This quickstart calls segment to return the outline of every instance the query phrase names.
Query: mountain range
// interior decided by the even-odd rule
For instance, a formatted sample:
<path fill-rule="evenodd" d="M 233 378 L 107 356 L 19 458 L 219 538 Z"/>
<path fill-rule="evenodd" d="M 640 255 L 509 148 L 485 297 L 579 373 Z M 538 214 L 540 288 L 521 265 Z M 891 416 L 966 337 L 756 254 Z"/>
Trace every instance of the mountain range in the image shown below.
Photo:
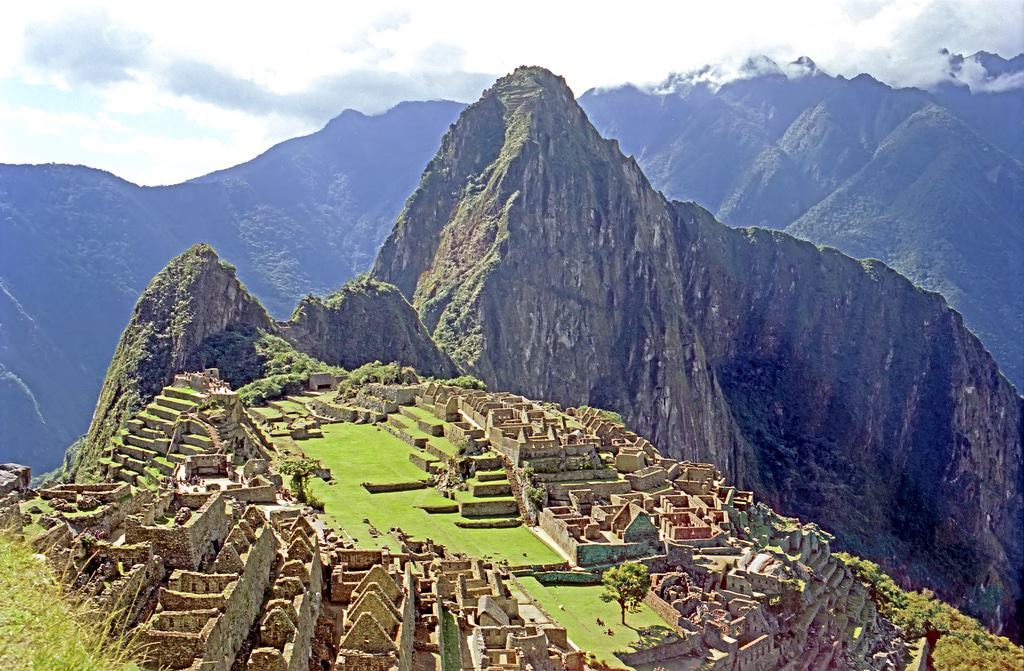
<path fill-rule="evenodd" d="M 108 370 L 88 438 L 76 454 L 74 476 L 87 480 L 112 432 L 182 369 L 214 365 L 237 376 L 236 385 L 268 375 L 278 359 L 301 363 L 303 356 L 346 367 L 375 359 L 396 361 L 434 375 L 474 374 L 491 386 L 570 405 L 589 405 L 616 411 L 672 458 L 713 461 L 733 479 L 786 514 L 799 515 L 836 534 L 840 545 L 881 562 L 905 584 L 928 587 L 998 630 L 1019 637 L 1024 555 L 1024 401 L 998 369 L 990 354 L 939 294 L 924 290 L 878 261 L 861 261 L 774 230 L 726 227 L 699 204 L 670 200 L 653 188 L 636 161 L 598 133 L 562 79 L 541 68 L 522 68 L 499 80 L 450 127 L 378 254 L 371 272 L 325 300 L 307 297 L 287 322 L 275 322 L 209 246 L 196 245 L 157 274 L 138 302 Z"/>
<path fill-rule="evenodd" d="M 976 93 L 957 76 L 965 60 L 979 63 L 993 77 L 1024 77 L 1024 56 L 1009 60 L 981 52 L 970 57 L 951 56 L 950 78 L 930 92 L 914 89 L 894 89 L 865 74 L 850 79 L 826 75 L 807 57 L 781 67 L 766 58 L 750 59 L 733 79 L 721 83 L 713 68 L 674 75 L 652 88 L 629 86 L 585 92 L 579 101 L 603 136 L 617 138 L 624 152 L 633 155 L 655 186 L 669 197 L 697 201 L 728 225 L 777 228 L 859 258 L 878 258 L 923 287 L 941 293 L 965 318 L 1000 363 L 1001 369 L 1020 389 L 1024 379 L 1024 169 L 1024 88 L 991 91 L 975 81 Z"/>
<path fill-rule="evenodd" d="M 758 58 L 739 77 L 719 84 L 712 70 L 673 76 L 654 88 L 625 87 L 584 93 L 579 102 L 598 129 L 635 157 L 654 186 L 671 197 L 695 200 L 728 224 L 776 227 L 857 256 L 880 258 L 922 286 L 942 293 L 964 316 L 1018 387 L 1024 382 L 1024 298 L 1019 290 L 1024 254 L 1021 227 L 1022 90 L 994 85 L 1020 71 L 1022 60 L 977 53 L 969 58 L 950 55 L 950 78 L 931 92 L 894 89 L 865 75 L 849 80 L 824 74 L 807 58 L 783 68 Z M 325 294 L 368 267 L 443 134 L 464 106 L 453 102 L 415 102 L 372 117 L 348 110 L 315 134 L 281 143 L 250 162 L 170 187 L 138 187 L 103 171 L 67 165 L 0 166 L 0 346 L 0 453 L 46 470 L 58 465 L 64 447 L 85 431 L 106 363 L 135 298 L 167 259 L 197 242 L 208 241 L 238 266 L 239 275 L 275 318 L 284 318 L 304 294 Z M 964 63 L 980 63 L 991 81 L 966 83 Z"/>

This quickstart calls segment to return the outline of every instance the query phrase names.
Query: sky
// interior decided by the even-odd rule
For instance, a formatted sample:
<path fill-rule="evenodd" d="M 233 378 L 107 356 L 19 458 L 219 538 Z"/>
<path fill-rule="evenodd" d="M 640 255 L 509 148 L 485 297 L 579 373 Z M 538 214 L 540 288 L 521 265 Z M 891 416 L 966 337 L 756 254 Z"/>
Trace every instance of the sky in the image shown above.
<path fill-rule="evenodd" d="M 542 65 L 565 77 L 577 96 L 590 88 L 624 83 L 655 84 L 671 73 L 691 71 L 707 64 L 722 64 L 723 73 L 752 55 L 765 55 L 782 64 L 807 55 L 828 73 L 852 77 L 864 71 L 891 85 L 929 87 L 947 75 L 948 60 L 939 49 L 967 55 L 983 49 L 1009 58 L 1024 50 L 1024 2 L 1020 0 L 736 0 L 648 2 L 517 1 L 510 3 L 439 1 L 399 2 L 219 2 L 96 2 L 11 2 L 0 5 L 0 163 L 75 163 L 105 169 L 138 184 L 170 184 L 248 160 L 278 141 L 315 131 L 346 108 L 377 114 L 403 100 L 448 99 L 471 102 L 497 77 L 523 64 Z"/>

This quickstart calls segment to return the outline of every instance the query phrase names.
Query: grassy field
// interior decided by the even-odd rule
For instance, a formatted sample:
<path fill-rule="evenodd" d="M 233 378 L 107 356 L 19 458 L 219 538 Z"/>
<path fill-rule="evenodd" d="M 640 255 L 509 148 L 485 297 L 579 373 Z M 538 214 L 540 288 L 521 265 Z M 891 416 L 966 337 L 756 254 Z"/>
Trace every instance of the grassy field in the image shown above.
<path fill-rule="evenodd" d="M 30 671 L 125 671 L 137 669 L 134 664 L 127 664 L 123 645 L 103 635 L 99 627 L 104 623 L 104 615 L 89 611 L 83 606 L 66 599 L 42 562 L 35 557 L 30 547 L 25 543 L 0 534 L 0 668 Z"/>
<path fill-rule="evenodd" d="M 614 668 L 628 668 L 613 653 L 634 651 L 646 641 L 657 640 L 669 632 L 663 620 L 645 604 L 638 613 L 627 613 L 627 625 L 621 625 L 619 606 L 615 603 L 606 603 L 599 598 L 604 589 L 601 585 L 585 586 L 544 586 L 531 576 L 520 579 L 529 594 L 540 603 L 550 616 L 566 627 L 570 640 L 582 649 L 591 652 L 601 661 Z M 597 625 L 597 618 L 602 621 L 604 625 Z M 610 628 L 613 634 L 607 635 Z"/>
<path fill-rule="evenodd" d="M 484 558 L 505 559 L 512 565 L 560 562 L 561 558 L 525 527 L 506 529 L 465 529 L 454 526 L 455 520 L 463 519 L 458 513 L 428 514 L 416 506 L 452 504 L 431 488 L 402 492 L 370 494 L 360 484 L 365 481 L 380 483 L 401 482 L 425 479 L 426 474 L 408 461 L 408 455 L 415 450 L 383 430 L 372 425 L 341 423 L 323 426 L 324 437 L 301 441 L 296 444 L 309 456 L 318 459 L 333 472 L 334 484 L 315 479 L 311 484 L 313 493 L 324 502 L 326 514 L 355 538 L 360 545 L 397 548 L 396 541 L 385 533 L 395 525 L 418 538 L 431 538 L 453 550 Z M 363 519 L 368 519 L 383 535 L 373 539 Z"/>

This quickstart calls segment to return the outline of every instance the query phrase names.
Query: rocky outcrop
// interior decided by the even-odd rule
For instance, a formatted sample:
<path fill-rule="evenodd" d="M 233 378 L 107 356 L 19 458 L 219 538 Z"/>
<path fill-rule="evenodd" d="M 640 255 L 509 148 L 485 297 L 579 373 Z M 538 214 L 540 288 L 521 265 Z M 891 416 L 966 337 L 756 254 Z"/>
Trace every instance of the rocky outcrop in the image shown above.
<path fill-rule="evenodd" d="M 177 257 L 155 276 L 140 298 L 112 359 L 85 442 L 74 453 L 70 471 L 76 479 L 87 479 L 95 472 L 100 454 L 123 423 L 152 400 L 180 372 L 211 366 L 220 367 L 229 381 L 237 387 L 272 373 L 284 373 L 270 359 L 296 360 L 304 354 L 331 365 L 353 368 L 376 360 L 412 366 L 422 373 L 446 378 L 460 374 L 450 358 L 436 346 L 411 306 L 395 287 L 370 280 L 353 281 L 325 300 L 310 296 L 303 300 L 288 322 L 273 322 L 261 305 L 237 279 L 234 267 L 220 260 L 211 246 L 199 243 Z M 311 360 L 304 371 L 319 364 Z"/>
<path fill-rule="evenodd" d="M 174 374 L 182 371 L 188 358 L 207 337 L 233 327 L 272 329 L 273 322 L 260 304 L 237 279 L 234 267 L 221 261 L 210 245 L 196 244 L 174 259 L 155 276 L 139 299 L 115 352 L 102 387 L 85 444 L 78 454 L 77 473 L 83 478 L 94 469 L 101 449 L 128 418 L 139 410 L 173 380 Z"/>
<path fill-rule="evenodd" d="M 1022 491 L 1022 402 L 982 346 L 937 294 L 926 293 L 881 264 L 861 262 L 772 231 L 728 229 L 696 205 L 670 202 L 652 188 L 636 164 L 595 131 L 561 79 L 540 68 L 522 68 L 495 83 L 452 127 L 377 258 L 372 276 L 394 284 L 408 297 L 437 341 L 457 362 L 492 385 L 573 405 L 585 403 L 615 409 L 670 456 L 712 460 L 739 482 L 784 511 L 819 523 L 839 535 L 841 543 L 878 560 L 910 584 L 927 585 L 1007 632 L 1020 597 L 1024 542 Z"/>
<path fill-rule="evenodd" d="M 361 279 L 350 283 L 324 300 L 310 295 L 300 303 L 289 321 L 278 323 L 281 334 L 298 349 L 326 363 L 350 369 L 371 361 L 396 362 L 415 367 L 419 373 L 441 377 L 458 376 L 458 369 L 447 355 L 438 348 L 410 304 L 394 286 L 367 279 Z"/>

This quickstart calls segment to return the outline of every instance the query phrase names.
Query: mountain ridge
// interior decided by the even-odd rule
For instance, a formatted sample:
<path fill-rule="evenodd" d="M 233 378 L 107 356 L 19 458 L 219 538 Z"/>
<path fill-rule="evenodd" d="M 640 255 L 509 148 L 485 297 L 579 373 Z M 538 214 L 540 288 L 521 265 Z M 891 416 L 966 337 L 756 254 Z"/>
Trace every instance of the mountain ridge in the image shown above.
<path fill-rule="evenodd" d="M 830 76 L 816 69 L 813 77 L 788 77 L 781 74 L 736 78 L 715 87 L 705 74 L 669 76 L 660 86 L 644 89 L 633 86 L 587 91 L 578 100 L 603 135 L 620 138 L 624 152 L 635 155 L 656 188 L 671 198 L 698 201 L 728 225 L 780 227 L 813 242 L 828 244 L 854 256 L 881 259 L 926 288 L 942 292 L 981 337 L 1018 389 L 1024 384 L 1023 303 L 1013 293 L 1014 280 L 991 273 L 984 250 L 997 248 L 1007 268 L 1024 265 L 1024 236 L 1019 226 L 1020 188 L 1005 188 L 990 177 L 995 174 L 1010 185 L 1019 182 L 1024 160 L 1024 90 L 972 93 L 966 83 L 938 84 L 933 91 L 893 88 L 864 73 L 851 79 Z M 902 163 L 887 179 L 877 180 L 878 187 L 904 186 L 879 207 L 845 214 L 829 208 L 844 192 L 855 191 L 862 172 L 880 172 L 881 158 Z M 935 142 L 904 143 L 898 152 L 887 150 L 916 118 L 918 133 L 930 133 Z M 941 109 L 958 123 L 946 123 L 930 112 L 931 129 L 920 123 L 924 109 Z M 940 169 L 943 147 L 958 146 L 960 164 L 952 161 Z M 879 197 L 875 192 L 863 191 L 858 207 L 871 206 Z M 934 193 L 926 193 L 921 184 L 928 184 Z"/>
<path fill-rule="evenodd" d="M 274 368 L 292 368 L 298 377 L 331 367 L 351 367 L 376 360 L 411 366 L 438 377 L 454 377 L 461 371 L 436 347 L 414 313 L 395 288 L 365 280 L 350 282 L 326 303 L 311 296 L 302 302 L 288 322 L 274 321 L 238 279 L 234 266 L 222 261 L 210 245 L 200 242 L 174 258 L 153 278 L 137 302 L 108 368 L 84 442 L 75 447 L 67 475 L 72 479 L 88 480 L 95 475 L 112 438 L 127 420 L 157 396 L 179 371 L 222 367 L 232 374 L 224 377 L 239 387 L 273 374 L 288 375 L 290 371 L 270 371 Z M 268 360 L 259 350 L 268 346 L 278 360 Z M 367 316 L 366 301 L 374 307 L 372 318 Z M 300 384 L 303 380 L 288 380 L 281 384 Z M 266 342 L 267 338 L 281 338 L 279 342 Z"/>

